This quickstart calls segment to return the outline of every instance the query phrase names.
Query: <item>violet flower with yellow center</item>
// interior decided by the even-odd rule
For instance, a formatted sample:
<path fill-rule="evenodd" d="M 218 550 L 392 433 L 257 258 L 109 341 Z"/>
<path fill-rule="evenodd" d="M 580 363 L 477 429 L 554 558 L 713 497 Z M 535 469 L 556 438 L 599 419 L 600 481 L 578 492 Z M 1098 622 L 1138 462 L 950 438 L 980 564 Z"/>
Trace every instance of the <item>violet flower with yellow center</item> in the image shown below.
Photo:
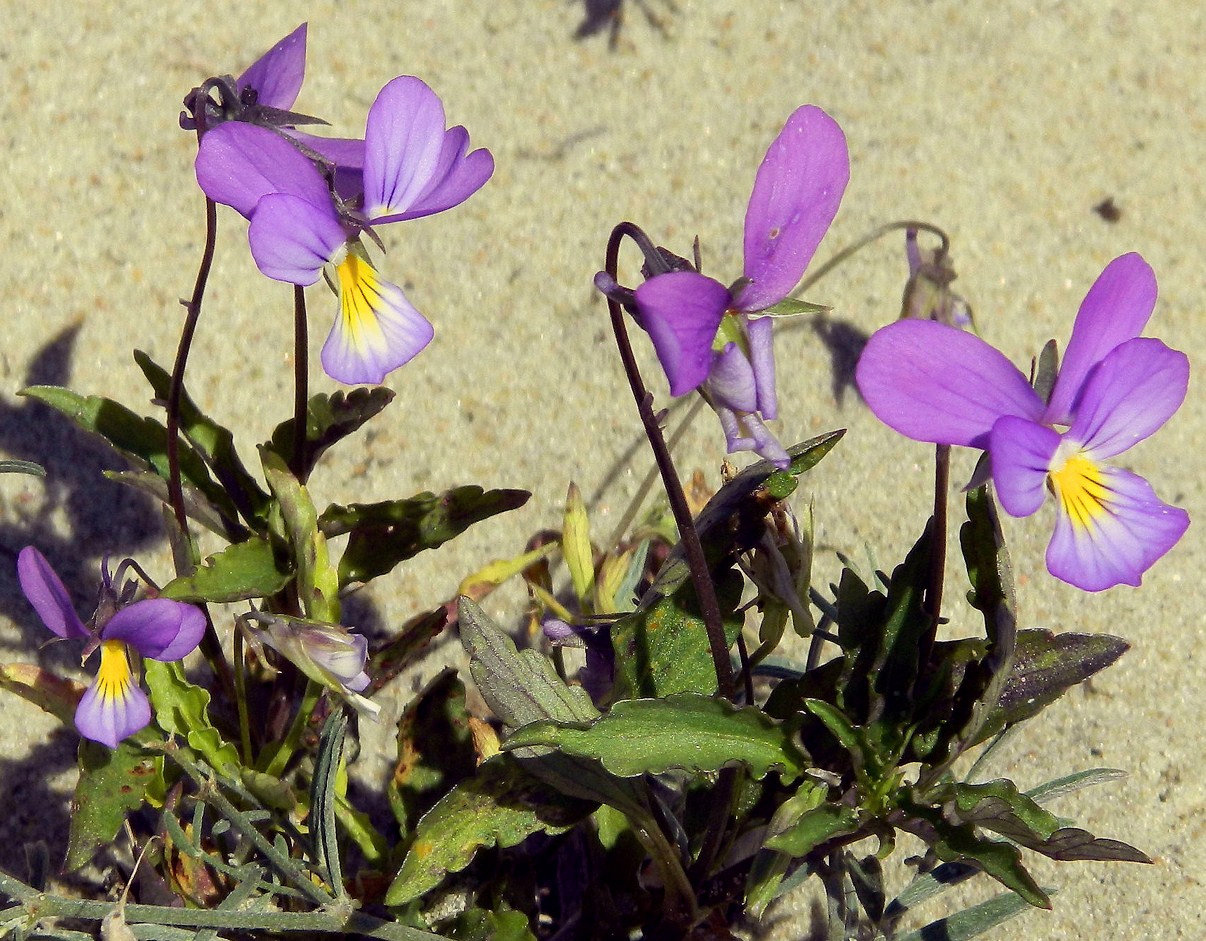
<path fill-rule="evenodd" d="M 758 170 L 745 217 L 743 277 L 730 288 L 691 269 L 655 274 L 635 290 L 635 305 L 640 325 L 648 332 L 675 397 L 699 388 L 720 419 L 729 451 L 752 450 L 783 468 L 790 462 L 787 453 L 763 422 L 777 417 L 771 318 L 749 316 L 779 305 L 797 285 L 837 211 L 850 175 L 845 136 L 835 121 L 818 107 L 807 105 L 796 109 L 770 146 Z"/>
<path fill-rule="evenodd" d="M 361 190 L 349 202 L 345 188 L 336 186 L 335 194 L 312 162 L 282 136 L 266 128 L 229 121 L 204 135 L 196 161 L 197 180 L 210 199 L 229 205 L 251 220 L 249 240 L 256 264 L 269 278 L 307 287 L 324 274 L 339 300 L 339 313 L 322 351 L 322 366 L 329 376 L 343 383 L 380 383 L 388 372 L 404 364 L 424 348 L 433 336 L 433 326 L 412 306 L 398 286 L 379 277 L 360 237 L 366 231 L 375 240 L 371 227 L 430 215 L 457 206 L 480 188 L 493 173 L 493 157 L 483 148 L 467 154 L 468 134 L 463 127 L 445 128 L 444 108 L 437 95 L 419 79 L 404 75 L 389 82 L 380 92 L 367 117 Z"/>
<path fill-rule="evenodd" d="M 149 700 L 136 681 L 131 663 L 131 652 L 160 661 L 179 660 L 196 648 L 206 627 L 204 615 L 195 606 L 159 597 L 132 601 L 138 585 L 132 580 L 121 585 L 127 562 L 122 564 L 113 578 L 103 564 L 100 601 L 88 627 L 78 618 L 64 585 L 43 555 L 33 546 L 23 548 L 18 557 L 18 575 L 21 588 L 47 628 L 61 638 L 87 638 L 84 660 L 99 648 L 100 662 L 95 679 L 80 699 L 75 716 L 76 727 L 83 736 L 112 748 L 150 723 L 151 713 Z"/>
<path fill-rule="evenodd" d="M 1144 572 L 1175 545 L 1190 524 L 1187 512 L 1159 501 L 1146 479 L 1105 462 L 1157 431 L 1181 405 L 1188 387 L 1188 358 L 1158 340 L 1139 336 L 1153 312 L 1157 294 L 1154 272 L 1138 254 L 1131 253 L 1110 262 L 1081 304 L 1058 377 L 1046 403 L 1002 353 L 965 331 L 930 321 L 901 320 L 876 332 L 867 343 L 855 373 L 861 393 L 875 415 L 898 432 L 919 441 L 986 449 L 1000 503 L 1012 516 L 1029 516 L 1038 510 L 1048 489 L 1055 498 L 1057 518 L 1045 561 L 1052 575 L 1090 592 L 1120 584 L 1139 585 Z"/>

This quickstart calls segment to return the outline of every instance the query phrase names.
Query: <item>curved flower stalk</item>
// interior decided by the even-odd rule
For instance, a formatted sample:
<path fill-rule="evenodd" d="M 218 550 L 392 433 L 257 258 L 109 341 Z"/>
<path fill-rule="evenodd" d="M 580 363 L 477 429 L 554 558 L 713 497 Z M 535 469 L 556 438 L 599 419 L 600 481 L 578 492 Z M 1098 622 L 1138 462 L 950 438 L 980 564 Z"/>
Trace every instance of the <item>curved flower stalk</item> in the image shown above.
<path fill-rule="evenodd" d="M 323 369 L 334 379 L 348 384 L 377 383 L 422 350 L 433 336 L 433 327 L 409 302 L 399 287 L 380 278 L 361 240 L 362 232 L 377 240 L 370 227 L 434 214 L 458 205 L 479 189 L 493 173 L 493 157 L 483 148 L 467 154 L 468 132 L 461 126 L 446 129 L 443 105 L 436 94 L 418 78 L 402 75 L 384 86 L 370 110 L 366 124 L 363 167 L 357 189 L 322 176 L 312 162 L 277 133 L 254 125 L 226 123 L 203 137 L 196 162 L 197 181 L 211 199 L 231 206 L 250 219 L 249 240 L 256 264 L 269 278 L 307 287 L 324 274 L 339 298 L 340 312 L 322 351 Z"/>
<path fill-rule="evenodd" d="M 1155 339 L 1139 336 L 1153 311 L 1158 291 L 1153 271 L 1137 253 L 1112 260 L 1091 288 L 1077 314 L 1062 366 L 1046 403 L 1003 354 L 966 332 L 930 321 L 902 320 L 877 331 L 868 341 L 855 374 L 862 395 L 878 418 L 900 433 L 915 440 L 985 449 L 990 457 L 992 477 L 1002 506 L 1013 516 L 1030 516 L 1042 505 L 1044 486 L 1055 496 L 1057 519 L 1045 560 L 1052 575 L 1085 590 L 1100 591 L 1118 584 L 1140 585 L 1142 574 L 1180 539 L 1190 522 L 1186 511 L 1160 502 L 1145 478 L 1104 463 L 1160 429 L 1185 398 L 1189 373 L 1188 357 Z"/>
<path fill-rule="evenodd" d="M 341 626 L 260 611 L 253 611 L 239 617 L 239 621 L 246 629 L 246 635 L 253 644 L 266 644 L 297 666 L 308 678 L 339 695 L 362 714 L 375 720 L 381 707 L 359 693 L 370 685 L 370 678 L 365 669 L 368 653 L 367 639 Z"/>
<path fill-rule="evenodd" d="M 648 332 L 675 397 L 700 388 L 721 420 L 730 452 L 749 449 L 785 468 L 789 462 L 786 452 L 763 422 L 777 417 L 771 318 L 750 318 L 782 302 L 797 285 L 837 211 L 850 175 L 845 136 L 834 120 L 818 107 L 807 105 L 795 110 L 770 146 L 758 170 L 745 218 L 743 276 L 730 288 L 691 269 L 655 274 L 635 290 L 635 304 L 642 327 Z"/>
<path fill-rule="evenodd" d="M 83 736 L 112 748 L 149 724 L 151 717 L 150 701 L 136 682 L 130 661 L 131 649 L 141 656 L 165 662 L 179 660 L 196 648 L 206 627 L 205 616 L 195 606 L 163 598 L 153 598 L 132 602 L 138 584 L 132 580 L 120 585 L 127 563 L 120 565 L 114 578 L 103 563 L 100 601 L 89 626 L 85 626 L 74 609 L 64 585 L 43 555 L 30 545 L 18 554 L 18 577 L 23 592 L 47 628 L 61 638 L 87 638 L 84 660 L 99 648 L 100 662 L 96 677 L 79 702 L 75 717 L 76 727 Z"/>

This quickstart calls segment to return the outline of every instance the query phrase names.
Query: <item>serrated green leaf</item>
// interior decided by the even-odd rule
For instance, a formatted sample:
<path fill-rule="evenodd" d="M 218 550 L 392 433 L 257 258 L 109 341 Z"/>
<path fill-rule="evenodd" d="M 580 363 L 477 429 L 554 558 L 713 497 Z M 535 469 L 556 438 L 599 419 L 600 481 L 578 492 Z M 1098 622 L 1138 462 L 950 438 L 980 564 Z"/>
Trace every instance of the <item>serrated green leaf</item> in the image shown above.
<path fill-rule="evenodd" d="M 232 432 L 203 413 L 184 390 L 180 400 L 180 431 L 205 462 L 246 519 L 250 522 L 263 513 L 268 503 L 268 496 L 247 470 L 235 448 Z M 153 388 L 157 397 L 165 402 L 168 398 L 171 382 L 170 374 L 160 367 L 142 350 L 134 350 L 134 359 Z"/>
<path fill-rule="evenodd" d="M 84 685 L 60 677 L 31 664 L 0 664 L 0 688 L 12 692 L 65 723 L 72 724 L 79 700 L 85 689 Z"/>
<path fill-rule="evenodd" d="M 141 806 L 147 789 L 162 772 L 162 761 L 148 754 L 139 746 L 127 740 L 114 749 L 86 740 L 81 740 L 79 748 L 80 777 L 76 787 L 70 824 L 69 842 L 65 869 L 72 871 L 88 863 L 98 847 L 112 842 L 127 814 Z"/>
<path fill-rule="evenodd" d="M 930 791 L 925 796 L 926 802 L 943 805 L 948 818 L 957 824 L 968 823 L 995 832 L 1026 845 L 1035 840 L 1046 840 L 1060 827 L 1056 817 L 1043 809 L 1031 798 L 1021 793 L 1013 782 L 1006 779 L 975 784 L 953 782 Z"/>
<path fill-rule="evenodd" d="M 448 873 L 461 871 L 481 848 L 514 846 L 536 832 L 562 833 L 589 813 L 594 805 L 557 794 L 523 771 L 518 762 L 505 754 L 485 762 L 472 777 L 457 785 L 421 818 L 403 863 L 385 895 L 386 905 L 405 905 L 440 884 Z"/>
<path fill-rule="evenodd" d="M 179 735 L 218 772 L 237 775 L 240 764 L 238 751 L 224 740 L 210 722 L 207 709 L 210 699 L 208 691 L 189 682 L 179 662 L 164 662 L 146 659 L 143 665 L 145 681 L 151 692 L 151 702 L 157 723 L 166 733 Z"/>
<path fill-rule="evenodd" d="M 519 490 L 485 490 L 477 486 L 461 486 L 439 495 L 423 493 L 409 499 L 370 504 L 332 505 L 322 513 L 319 522 L 322 532 L 329 538 L 350 533 L 339 567 L 340 585 L 364 582 L 391 571 L 396 565 L 427 549 L 434 549 L 458 535 L 477 522 L 524 505 L 530 497 L 530 492 Z"/>
<path fill-rule="evenodd" d="M 297 572 L 297 592 L 305 614 L 309 619 L 335 624 L 340 621 L 339 578 L 335 567 L 330 561 L 326 538 L 319 527 L 317 512 L 306 488 L 290 470 L 281 456 L 266 447 L 260 451 L 264 472 L 270 488 L 278 503 L 292 549 Z"/>
<path fill-rule="evenodd" d="M 831 838 L 854 832 L 858 824 L 857 813 L 853 808 L 829 803 L 825 803 L 804 813 L 791 828 L 767 840 L 764 845 L 769 849 L 780 851 L 797 858 L 803 856 Z"/>
<path fill-rule="evenodd" d="M 744 766 L 756 780 L 777 769 L 786 783 L 801 774 L 807 760 L 793 743 L 789 728 L 766 717 L 757 707 L 738 708 L 708 696 L 686 693 L 664 699 L 619 701 L 608 713 L 588 724 L 536 722 L 517 730 L 503 744 L 504 750 L 545 745 L 574 756 L 598 759 L 610 773 L 623 777 L 681 769 L 696 773 L 715 771 L 734 764 Z"/>
<path fill-rule="evenodd" d="M 193 574 L 179 577 L 166 584 L 160 592 L 162 597 L 180 601 L 230 602 L 271 596 L 281 590 L 293 577 L 292 573 L 280 571 L 271 546 L 266 539 L 256 536 L 244 542 L 233 544 L 205 559 L 202 564 Z"/>
<path fill-rule="evenodd" d="M 357 388 L 346 391 L 341 390 L 331 394 L 322 393 L 312 396 L 308 402 L 306 420 L 306 437 L 302 458 L 302 477 L 307 478 L 323 453 L 335 443 L 353 433 L 386 407 L 394 399 L 395 392 L 383 386 Z M 288 460 L 294 453 L 294 422 L 292 418 L 278 425 L 271 436 L 271 447 L 278 454 Z"/>

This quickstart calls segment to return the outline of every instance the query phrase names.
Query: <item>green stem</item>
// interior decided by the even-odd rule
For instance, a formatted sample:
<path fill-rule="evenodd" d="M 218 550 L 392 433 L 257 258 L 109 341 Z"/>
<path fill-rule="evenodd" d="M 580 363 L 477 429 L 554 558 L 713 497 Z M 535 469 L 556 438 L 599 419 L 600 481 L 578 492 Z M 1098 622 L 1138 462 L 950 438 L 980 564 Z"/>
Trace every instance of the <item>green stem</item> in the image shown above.
<path fill-rule="evenodd" d="M 322 691 L 321 685 L 307 678 L 306 689 L 292 723 L 285 737 L 278 745 L 264 772 L 275 777 L 280 777 L 297 748 Z"/>
<path fill-rule="evenodd" d="M 238 713 L 242 759 L 244 766 L 253 767 L 252 746 L 246 692 L 246 663 L 244 651 L 244 641 L 241 628 L 236 625 L 233 642 L 235 696 Z"/>

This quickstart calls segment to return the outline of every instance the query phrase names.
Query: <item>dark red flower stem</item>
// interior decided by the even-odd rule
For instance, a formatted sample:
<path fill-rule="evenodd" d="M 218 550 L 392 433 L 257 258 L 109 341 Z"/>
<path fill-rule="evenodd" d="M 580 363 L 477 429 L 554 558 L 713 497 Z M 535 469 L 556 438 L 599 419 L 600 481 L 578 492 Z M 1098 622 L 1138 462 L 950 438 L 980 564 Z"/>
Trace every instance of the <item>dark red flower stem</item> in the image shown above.
<path fill-rule="evenodd" d="M 291 461 L 291 469 L 299 481 L 304 484 L 308 475 L 306 464 L 306 448 L 308 417 L 308 346 L 307 313 L 303 286 L 294 285 L 294 372 L 295 376 L 293 453 Z"/>
<path fill-rule="evenodd" d="M 620 304 L 608 296 L 607 302 L 616 342 L 644 429 L 655 457 L 679 531 L 706 629 L 717 679 L 719 695 L 731 701 L 735 698 L 734 676 L 718 602 L 701 543 L 692 518 L 681 483 L 652 406 L 652 395 L 644 385 L 634 356 Z M 618 276 L 618 252 L 623 239 L 627 236 L 639 243 L 645 235 L 633 223 L 622 222 L 613 229 L 607 245 L 605 272 L 615 280 Z"/>

